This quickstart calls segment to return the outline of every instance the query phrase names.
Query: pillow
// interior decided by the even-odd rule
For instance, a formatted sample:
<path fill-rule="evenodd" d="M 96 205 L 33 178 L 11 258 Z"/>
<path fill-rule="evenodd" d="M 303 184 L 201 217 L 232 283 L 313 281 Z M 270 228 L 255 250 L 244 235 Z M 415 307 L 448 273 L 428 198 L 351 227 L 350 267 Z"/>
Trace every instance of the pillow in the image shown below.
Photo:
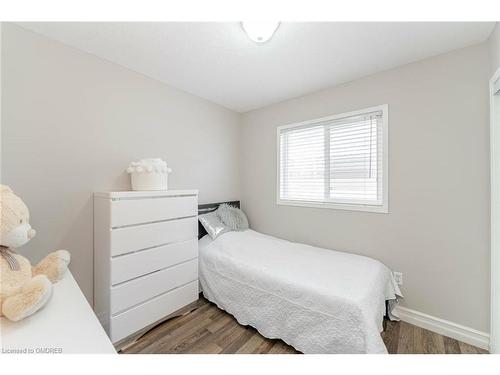
<path fill-rule="evenodd" d="M 216 239 L 219 236 L 231 230 L 221 221 L 221 220 L 218 216 L 215 211 L 210 213 L 209 213 L 198 216 L 198 219 L 212 239 Z"/>
<path fill-rule="evenodd" d="M 216 212 L 222 223 L 226 225 L 230 230 L 237 231 L 245 230 L 249 228 L 248 220 L 245 214 L 242 210 L 227 204 L 221 204 Z"/>

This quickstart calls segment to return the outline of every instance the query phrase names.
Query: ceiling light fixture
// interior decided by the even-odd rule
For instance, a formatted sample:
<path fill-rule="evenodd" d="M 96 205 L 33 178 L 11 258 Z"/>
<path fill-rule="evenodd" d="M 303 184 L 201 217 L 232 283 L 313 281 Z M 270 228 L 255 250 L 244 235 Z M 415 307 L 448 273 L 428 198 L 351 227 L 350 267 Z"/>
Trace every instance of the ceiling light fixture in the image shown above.
<path fill-rule="evenodd" d="M 261 44 L 266 42 L 271 39 L 274 34 L 278 28 L 281 22 L 241 22 L 241 26 L 251 40 L 257 43 Z"/>

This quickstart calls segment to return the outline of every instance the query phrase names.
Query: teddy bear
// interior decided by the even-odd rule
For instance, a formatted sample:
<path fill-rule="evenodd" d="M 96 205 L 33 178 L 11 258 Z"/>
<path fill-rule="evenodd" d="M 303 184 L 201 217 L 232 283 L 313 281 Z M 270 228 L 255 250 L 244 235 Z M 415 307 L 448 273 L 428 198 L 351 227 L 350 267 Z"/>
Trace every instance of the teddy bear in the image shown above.
<path fill-rule="evenodd" d="M 0 185 L 0 316 L 4 316 L 12 321 L 19 321 L 33 314 L 45 305 L 51 297 L 53 284 L 62 278 L 68 267 L 70 260 L 70 254 L 65 250 L 58 250 L 51 253 L 47 256 L 34 267 L 32 267 L 30 261 L 16 252 L 16 248 L 25 244 L 36 235 L 29 223 L 29 210 L 22 200 L 6 185 Z"/>

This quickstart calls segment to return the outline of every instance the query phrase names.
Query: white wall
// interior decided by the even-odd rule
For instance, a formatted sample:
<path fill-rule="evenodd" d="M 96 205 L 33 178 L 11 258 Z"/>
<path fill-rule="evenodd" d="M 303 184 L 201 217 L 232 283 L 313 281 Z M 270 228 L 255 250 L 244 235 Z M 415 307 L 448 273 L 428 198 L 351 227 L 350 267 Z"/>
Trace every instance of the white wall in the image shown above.
<path fill-rule="evenodd" d="M 243 117 L 242 142 L 242 204 L 249 216 L 250 223 L 256 230 L 292 240 L 370 256 L 380 260 L 394 270 L 404 272 L 404 306 L 483 331 L 489 332 L 489 228 L 490 222 L 488 96 L 489 63 L 487 44 L 482 44 L 432 58 L 326 90 L 246 113 Z M 374 106 L 385 103 L 389 104 L 389 214 L 284 206 L 276 206 L 276 126 Z"/>
<path fill-rule="evenodd" d="M 500 195 L 500 153 L 497 146 L 500 145 L 500 94 L 492 96 L 490 103 L 491 107 L 490 115 L 491 119 L 490 129 L 491 159 L 491 219 L 491 314 L 491 336 L 490 351 L 493 353 L 500 353 L 500 248 L 499 235 L 500 224 L 499 220 L 500 216 L 500 207 L 498 198 Z M 497 22 L 495 28 L 490 37 L 488 42 L 490 51 L 490 71 L 492 78 L 500 67 L 500 26 Z"/>
<path fill-rule="evenodd" d="M 200 190 L 200 202 L 211 202 L 239 198 L 238 150 L 239 132 L 239 115 L 214 104 L 175 89 L 139 74 L 33 33 L 11 24 L 4 23 L 2 65 L 3 70 L 2 153 L 2 165 L 3 183 L 9 184 L 24 199 L 31 211 L 32 223 L 38 235 L 21 250 L 35 262 L 52 250 L 66 247 L 72 254 L 71 269 L 88 299 L 92 300 L 93 270 L 92 192 L 99 191 L 129 189 L 129 180 L 124 171 L 130 161 L 146 157 L 160 157 L 166 159 L 173 171 L 169 178 L 170 188 L 196 188 Z"/>
<path fill-rule="evenodd" d="M 495 28 L 490 36 L 488 42 L 489 46 L 491 74 L 492 76 L 500 66 L 500 23 L 496 22 Z"/>

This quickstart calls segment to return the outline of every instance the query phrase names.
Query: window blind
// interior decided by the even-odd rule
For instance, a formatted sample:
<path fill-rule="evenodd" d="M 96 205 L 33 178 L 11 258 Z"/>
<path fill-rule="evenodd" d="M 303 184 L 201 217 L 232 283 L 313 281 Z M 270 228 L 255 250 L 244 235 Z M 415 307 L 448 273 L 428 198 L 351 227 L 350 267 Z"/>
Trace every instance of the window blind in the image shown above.
<path fill-rule="evenodd" d="M 305 125 L 284 127 L 279 130 L 279 196 L 281 200 L 305 202 L 369 205 L 383 205 L 383 199 L 383 115 L 383 111 L 375 111 L 331 120 L 309 123 Z"/>

